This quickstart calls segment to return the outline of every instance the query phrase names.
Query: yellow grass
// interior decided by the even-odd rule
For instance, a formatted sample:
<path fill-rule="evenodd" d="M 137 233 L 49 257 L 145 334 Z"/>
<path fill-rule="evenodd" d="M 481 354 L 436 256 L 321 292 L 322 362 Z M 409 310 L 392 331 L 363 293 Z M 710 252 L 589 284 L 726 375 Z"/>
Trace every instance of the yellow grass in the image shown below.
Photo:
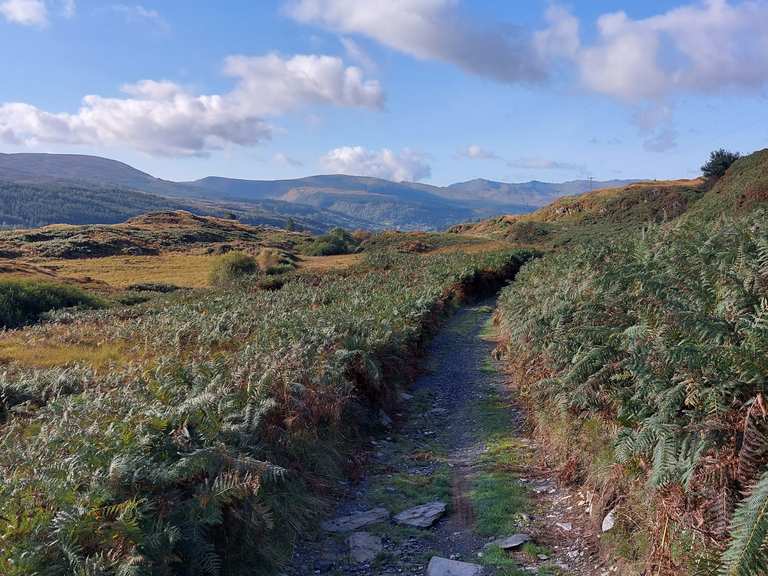
<path fill-rule="evenodd" d="M 0 341 L 0 364 L 13 361 L 25 366 L 39 368 L 45 368 L 78 364 L 86 364 L 98 370 L 116 364 L 122 364 L 125 360 L 123 353 L 123 346 L 114 343 L 94 344 L 43 342 L 29 343 L 19 338 L 10 337 Z"/>
<path fill-rule="evenodd" d="M 14 267 L 0 265 L 0 279 L 16 277 L 36 278 L 65 282 L 73 282 L 95 288 L 107 286 L 116 289 L 124 289 L 134 284 L 147 283 L 165 283 L 187 288 L 203 288 L 209 285 L 208 278 L 210 269 L 217 256 L 201 253 L 168 252 L 152 256 L 116 256 L 87 259 L 58 259 L 36 260 L 34 265 L 17 261 Z M 301 268 L 317 272 L 338 269 L 346 269 L 360 262 L 362 258 L 361 253 L 348 255 L 305 257 L 298 263 Z M 259 257 L 266 264 L 280 256 L 277 251 L 263 250 Z"/>
<path fill-rule="evenodd" d="M 59 277 L 87 277 L 104 282 L 115 288 L 125 288 L 133 284 L 146 283 L 166 283 L 189 288 L 200 288 L 208 285 L 208 273 L 216 255 L 171 252 L 153 256 L 116 256 L 90 259 L 68 260 L 51 260 L 43 262 L 45 266 L 55 269 Z"/>
<path fill-rule="evenodd" d="M 344 254 L 346 255 L 326 256 L 304 256 L 299 264 L 301 268 L 313 271 L 338 270 L 346 269 L 359 263 L 363 259 L 363 254 Z"/>

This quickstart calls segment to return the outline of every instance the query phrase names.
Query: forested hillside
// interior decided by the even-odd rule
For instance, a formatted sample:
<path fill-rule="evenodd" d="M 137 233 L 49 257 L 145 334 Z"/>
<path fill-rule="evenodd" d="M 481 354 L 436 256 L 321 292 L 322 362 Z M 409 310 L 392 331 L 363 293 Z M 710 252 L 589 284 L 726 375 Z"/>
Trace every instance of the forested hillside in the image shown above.
<path fill-rule="evenodd" d="M 525 267 L 514 284 L 503 292 L 497 316 L 505 340 L 504 351 L 533 416 L 536 433 L 550 460 L 567 480 L 593 493 L 593 521 L 598 528 L 609 514 L 617 527 L 600 540 L 604 554 L 619 554 L 623 560 L 622 573 L 759 575 L 768 570 L 765 554 L 768 530 L 768 412 L 765 401 L 768 360 L 768 217 L 763 207 L 767 192 L 768 150 L 738 160 L 681 218 L 662 226 L 637 225 L 623 232 L 547 256 Z"/>
<path fill-rule="evenodd" d="M 148 211 L 185 208 L 184 204 L 177 201 L 130 190 L 115 188 L 102 188 L 69 184 L 24 184 L 0 181 L 0 226 L 9 227 L 33 227 L 56 223 L 81 224 L 104 223 L 117 223 Z"/>
<path fill-rule="evenodd" d="M 209 177 L 187 182 L 175 182 L 157 178 L 121 162 L 100 157 L 68 154 L 0 154 L 0 182 L 16 185 L 15 192 L 34 197 L 35 210 L 31 215 L 15 206 L 6 216 L 7 225 L 33 226 L 54 223 L 108 223 L 123 220 L 117 214 L 132 216 L 140 203 L 136 191 L 152 195 L 153 201 L 144 203 L 143 212 L 182 205 L 190 210 L 233 211 L 251 223 L 276 223 L 285 225 L 290 218 L 302 219 L 304 228 L 315 230 L 328 229 L 337 226 L 368 229 L 439 230 L 460 222 L 501 214 L 529 212 L 560 196 L 620 184 L 627 181 L 594 182 L 579 180 L 562 183 L 530 182 L 513 184 L 479 179 L 444 187 L 412 182 L 395 182 L 379 178 L 341 174 L 321 175 L 285 180 L 251 180 L 220 177 Z M 105 197 L 111 192 L 111 198 L 99 197 L 92 213 L 88 212 L 88 199 L 84 197 L 84 190 L 99 190 Z M 63 210 L 59 199 L 73 193 L 74 208 L 69 211 Z M 50 214 L 44 218 L 46 205 Z M 111 208 L 105 211 L 107 202 Z"/>

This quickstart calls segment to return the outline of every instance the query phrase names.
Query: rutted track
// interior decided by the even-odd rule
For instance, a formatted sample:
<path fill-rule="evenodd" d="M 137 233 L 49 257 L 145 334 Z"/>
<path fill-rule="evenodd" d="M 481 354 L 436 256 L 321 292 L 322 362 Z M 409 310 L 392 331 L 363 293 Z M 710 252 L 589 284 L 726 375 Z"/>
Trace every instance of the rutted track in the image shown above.
<path fill-rule="evenodd" d="M 382 440 L 372 442 L 368 475 L 358 484 L 348 486 L 335 512 L 338 517 L 383 505 L 395 506 L 390 512 L 396 513 L 412 504 L 424 503 L 438 497 L 441 491 L 450 498 L 448 513 L 433 528 L 421 530 L 395 528 L 387 524 L 373 525 L 364 529 L 383 537 L 383 550 L 378 561 L 356 564 L 348 559 L 347 535 L 319 534 L 316 540 L 299 543 L 290 573 L 298 575 L 319 573 L 342 574 L 424 574 L 430 555 L 468 558 L 485 544 L 473 531 L 474 514 L 469 495 L 472 470 L 484 448 L 473 411 L 491 387 L 498 387 L 504 382 L 500 373 L 483 370 L 483 364 L 490 356 L 494 344 L 479 337 L 492 311 L 489 306 L 477 305 L 463 308 L 449 320 L 431 342 L 424 360 L 426 369 L 403 400 L 401 413 L 395 415 L 395 429 Z M 423 502 L 408 488 L 420 485 L 424 487 Z M 402 487 L 409 494 L 397 494 Z"/>

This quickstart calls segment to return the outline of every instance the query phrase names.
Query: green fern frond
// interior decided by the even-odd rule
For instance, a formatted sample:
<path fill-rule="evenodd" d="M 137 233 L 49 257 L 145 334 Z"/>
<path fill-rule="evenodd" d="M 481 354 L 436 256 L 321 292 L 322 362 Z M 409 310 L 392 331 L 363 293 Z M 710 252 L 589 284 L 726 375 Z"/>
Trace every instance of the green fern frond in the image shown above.
<path fill-rule="evenodd" d="M 764 576 L 768 567 L 768 551 L 766 547 L 766 540 L 768 536 L 768 472 L 765 472 L 750 494 L 737 507 L 731 525 L 731 540 L 727 550 L 723 553 L 720 571 L 721 576 Z"/>

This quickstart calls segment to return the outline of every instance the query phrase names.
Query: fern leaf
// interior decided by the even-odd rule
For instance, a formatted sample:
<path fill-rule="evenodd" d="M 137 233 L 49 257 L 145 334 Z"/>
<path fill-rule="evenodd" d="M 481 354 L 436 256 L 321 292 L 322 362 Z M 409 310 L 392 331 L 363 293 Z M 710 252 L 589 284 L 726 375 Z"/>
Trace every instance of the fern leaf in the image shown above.
<path fill-rule="evenodd" d="M 764 473 L 750 495 L 738 505 L 731 524 L 731 541 L 727 550 L 723 555 L 720 571 L 721 576 L 764 576 L 768 568 L 768 555 L 766 551 L 766 539 L 768 535 L 768 473 Z"/>

